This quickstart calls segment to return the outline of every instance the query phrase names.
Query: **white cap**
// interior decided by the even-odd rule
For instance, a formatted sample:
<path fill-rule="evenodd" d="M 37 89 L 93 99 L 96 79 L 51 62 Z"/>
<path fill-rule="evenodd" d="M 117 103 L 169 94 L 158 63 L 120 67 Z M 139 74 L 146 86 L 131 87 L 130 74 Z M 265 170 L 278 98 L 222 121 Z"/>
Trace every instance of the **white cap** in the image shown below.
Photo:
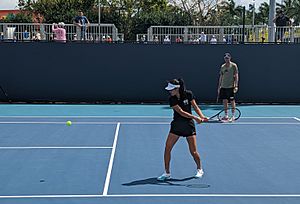
<path fill-rule="evenodd" d="M 164 88 L 169 91 L 170 91 L 176 88 L 180 88 L 180 85 L 175 85 L 171 83 L 168 83 L 167 87 Z"/>

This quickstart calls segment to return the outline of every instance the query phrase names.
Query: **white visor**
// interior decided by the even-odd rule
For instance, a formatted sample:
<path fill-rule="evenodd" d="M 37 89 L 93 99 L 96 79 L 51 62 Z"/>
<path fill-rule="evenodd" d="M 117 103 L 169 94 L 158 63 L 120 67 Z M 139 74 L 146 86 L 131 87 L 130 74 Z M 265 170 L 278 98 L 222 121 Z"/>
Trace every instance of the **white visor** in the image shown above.
<path fill-rule="evenodd" d="M 180 85 L 176 85 L 169 83 L 168 82 L 168 86 L 164 88 L 169 91 L 170 91 L 176 88 L 180 88 Z"/>

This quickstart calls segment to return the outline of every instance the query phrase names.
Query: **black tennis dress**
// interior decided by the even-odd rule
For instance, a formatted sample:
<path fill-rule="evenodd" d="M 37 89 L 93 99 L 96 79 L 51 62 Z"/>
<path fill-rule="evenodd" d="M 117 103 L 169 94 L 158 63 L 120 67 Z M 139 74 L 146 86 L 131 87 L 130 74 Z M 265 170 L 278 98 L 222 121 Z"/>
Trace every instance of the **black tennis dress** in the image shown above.
<path fill-rule="evenodd" d="M 195 123 L 194 123 L 193 119 L 187 118 L 180 115 L 177 111 L 173 110 L 173 120 L 171 123 L 170 133 L 172 133 L 176 135 L 186 137 L 194 135 L 196 135 Z M 195 98 L 192 92 L 187 90 L 186 92 L 185 90 L 185 96 L 181 96 L 180 100 L 175 96 L 170 96 L 169 101 L 170 107 L 172 107 L 176 105 L 179 105 L 183 111 L 187 112 L 191 114 L 192 114 L 191 100 L 195 99 Z"/>

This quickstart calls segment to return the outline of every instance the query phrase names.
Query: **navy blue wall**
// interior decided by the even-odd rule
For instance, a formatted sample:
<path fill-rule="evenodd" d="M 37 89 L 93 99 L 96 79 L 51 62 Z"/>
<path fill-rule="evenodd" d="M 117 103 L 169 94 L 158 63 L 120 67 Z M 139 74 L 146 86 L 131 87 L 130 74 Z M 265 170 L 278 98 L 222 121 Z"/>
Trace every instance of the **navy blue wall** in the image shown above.
<path fill-rule="evenodd" d="M 278 45 L 274 44 L 262 45 L 196 45 L 174 44 L 170 45 L 138 44 L 93 44 L 69 43 L 65 44 L 59 43 L 0 43 L 1 68 L 0 77 L 0 84 L 14 101 L 56 101 L 77 102 L 82 101 L 93 102 L 97 101 L 134 102 L 155 102 L 167 100 L 167 93 L 163 90 L 167 80 L 178 77 L 184 78 L 188 89 L 192 89 L 200 102 L 216 102 L 218 74 L 220 66 L 223 62 L 223 52 L 230 52 L 233 58 L 232 60 L 238 64 L 240 73 L 240 89 L 237 97 L 239 102 L 300 102 L 299 72 L 300 44 L 288 45 Z M 0 94 L 1 100 L 5 98 Z"/>

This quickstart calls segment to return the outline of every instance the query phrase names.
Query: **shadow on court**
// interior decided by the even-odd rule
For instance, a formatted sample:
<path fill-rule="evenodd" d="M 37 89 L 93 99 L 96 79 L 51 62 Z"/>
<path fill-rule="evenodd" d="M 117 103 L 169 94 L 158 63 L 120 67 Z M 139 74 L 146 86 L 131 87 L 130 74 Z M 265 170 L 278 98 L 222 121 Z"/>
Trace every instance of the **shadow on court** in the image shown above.
<path fill-rule="evenodd" d="M 182 182 L 196 180 L 194 177 L 189 177 L 181 179 L 170 179 L 166 181 L 158 181 L 156 177 L 152 178 L 150 178 L 139 180 L 134 181 L 127 183 L 121 184 L 124 186 L 131 186 L 146 185 L 150 185 L 169 186 L 183 187 L 194 188 L 208 188 L 211 186 L 208 184 L 203 184 L 199 183 L 195 184 L 183 184 L 179 182 Z"/>

